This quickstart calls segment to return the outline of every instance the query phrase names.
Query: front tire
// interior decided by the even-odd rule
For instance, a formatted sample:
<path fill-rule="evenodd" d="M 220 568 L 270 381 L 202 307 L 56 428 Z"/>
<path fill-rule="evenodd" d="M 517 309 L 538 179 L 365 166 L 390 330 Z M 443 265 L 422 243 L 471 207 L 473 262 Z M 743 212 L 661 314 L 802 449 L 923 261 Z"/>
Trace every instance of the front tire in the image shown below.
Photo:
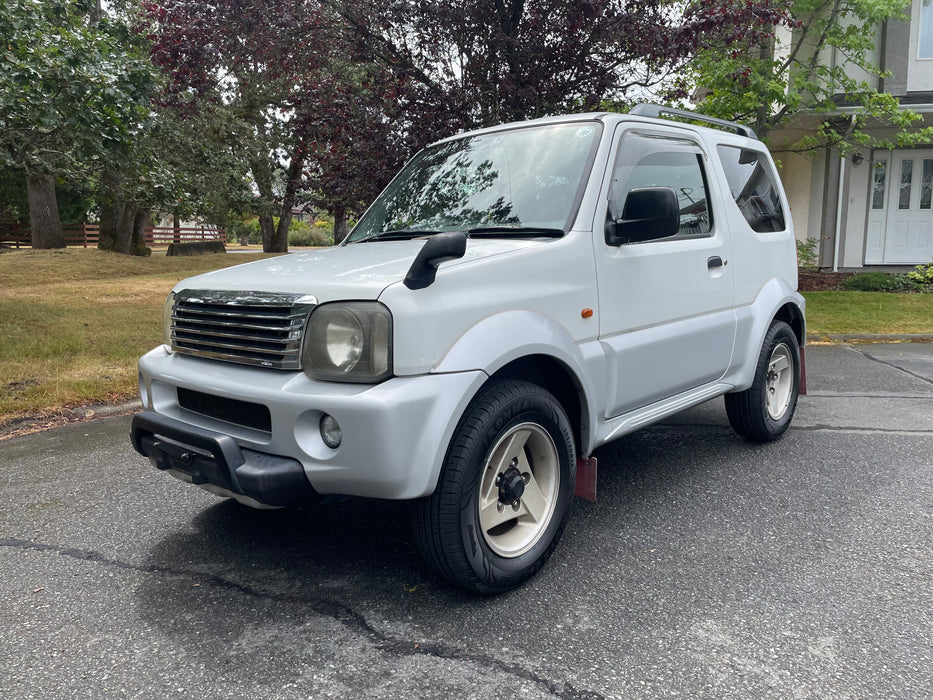
<path fill-rule="evenodd" d="M 537 572 L 553 552 L 565 526 L 574 491 L 576 457 L 572 430 L 563 408 L 551 394 L 537 385 L 514 380 L 494 380 L 484 387 L 468 407 L 453 437 L 434 494 L 420 500 L 416 509 L 415 527 L 419 549 L 434 571 L 452 583 L 477 593 L 497 594 L 515 588 Z"/>
<path fill-rule="evenodd" d="M 797 405 L 800 377 L 800 352 L 797 338 L 789 325 L 782 321 L 773 321 L 766 335 L 759 356 L 753 383 L 746 391 L 725 394 L 725 406 L 730 423 L 735 432 L 749 440 L 757 442 L 770 442 L 781 436 L 789 426 Z"/>

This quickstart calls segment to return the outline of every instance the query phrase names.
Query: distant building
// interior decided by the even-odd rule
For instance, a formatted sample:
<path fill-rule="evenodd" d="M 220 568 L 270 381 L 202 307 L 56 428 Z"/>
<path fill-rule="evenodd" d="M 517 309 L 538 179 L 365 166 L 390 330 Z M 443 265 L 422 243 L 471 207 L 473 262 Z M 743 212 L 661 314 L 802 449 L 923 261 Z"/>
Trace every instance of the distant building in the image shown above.
<path fill-rule="evenodd" d="M 782 164 L 781 174 L 789 199 L 798 239 L 819 238 L 820 267 L 824 269 L 850 269 L 921 264 L 933 261 L 933 145 L 916 148 L 888 150 L 866 150 L 842 160 L 835 150 L 822 150 L 815 159 L 786 153 L 776 154 Z M 923 126 L 933 125 L 933 2 L 929 0 L 912 0 L 909 20 L 885 22 L 878 27 L 875 51 L 878 66 L 890 76 L 876 80 L 878 89 L 896 96 L 902 106 L 910 108 L 924 116 Z M 779 144 L 785 139 L 796 140 L 814 126 L 804 114 L 794 119 L 789 126 L 771 132 L 771 144 Z M 879 122 L 873 130 L 877 136 L 891 135 L 892 129 Z M 841 98 L 839 112 L 843 119 L 849 110 Z M 831 55 L 829 61 L 845 60 L 840 56 Z"/>

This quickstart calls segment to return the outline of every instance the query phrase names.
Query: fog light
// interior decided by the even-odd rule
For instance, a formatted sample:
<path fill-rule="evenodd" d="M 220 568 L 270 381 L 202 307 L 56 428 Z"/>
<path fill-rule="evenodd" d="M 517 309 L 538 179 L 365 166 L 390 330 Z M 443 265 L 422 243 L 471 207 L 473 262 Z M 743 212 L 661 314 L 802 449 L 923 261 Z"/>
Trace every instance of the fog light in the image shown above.
<path fill-rule="evenodd" d="M 331 415 L 324 415 L 320 422 L 320 430 L 321 436 L 325 444 L 332 449 L 337 449 L 340 445 L 342 441 L 342 432 L 340 427 L 336 420 Z"/>

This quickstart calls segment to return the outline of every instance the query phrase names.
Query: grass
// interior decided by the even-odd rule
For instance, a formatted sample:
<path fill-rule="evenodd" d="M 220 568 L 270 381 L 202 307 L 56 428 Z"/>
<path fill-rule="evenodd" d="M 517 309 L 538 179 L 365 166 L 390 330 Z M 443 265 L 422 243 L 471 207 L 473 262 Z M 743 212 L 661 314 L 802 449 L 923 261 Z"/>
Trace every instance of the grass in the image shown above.
<path fill-rule="evenodd" d="M 826 336 L 836 334 L 933 334 L 933 294 L 900 294 L 880 292 L 849 292 L 804 292 L 807 303 L 807 331 L 810 336 Z"/>
<path fill-rule="evenodd" d="M 55 251 L 12 251 L 0 256 L 0 427 L 25 416 L 47 416 L 84 403 L 115 403 L 137 395 L 136 359 L 161 341 L 161 318 L 164 298 L 178 280 L 192 275 L 260 258 L 262 254 L 135 258 L 89 249 L 71 249 Z"/>
<path fill-rule="evenodd" d="M 165 296 L 178 280 L 199 273 L 257 259 L 263 254 L 135 258 L 89 249 L 72 249 L 57 251 L 13 251 L 0 254 L 0 429 L 22 417 L 51 416 L 84 404 L 115 403 L 137 396 L 137 357 L 161 342 L 161 316 Z M 821 336 L 844 333 L 933 333 L 933 295 L 856 292 L 807 292 L 808 333 Z"/>

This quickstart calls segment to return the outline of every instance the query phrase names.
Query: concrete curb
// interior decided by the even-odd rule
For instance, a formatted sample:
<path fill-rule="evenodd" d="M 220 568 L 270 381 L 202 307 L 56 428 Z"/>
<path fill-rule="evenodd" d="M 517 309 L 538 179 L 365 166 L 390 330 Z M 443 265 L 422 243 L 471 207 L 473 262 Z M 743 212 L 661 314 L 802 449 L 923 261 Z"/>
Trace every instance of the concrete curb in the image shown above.
<path fill-rule="evenodd" d="M 142 410 L 142 405 L 139 399 L 111 404 L 86 404 L 63 409 L 60 413 L 49 415 L 29 416 L 15 420 L 5 425 L 0 428 L 0 441 L 9 439 L 28 434 L 49 430 L 70 424 L 87 422 L 110 417 L 132 414 Z"/>
<path fill-rule="evenodd" d="M 933 334 L 812 334 L 807 336 L 807 343 L 834 342 L 876 343 L 933 342 Z"/>

